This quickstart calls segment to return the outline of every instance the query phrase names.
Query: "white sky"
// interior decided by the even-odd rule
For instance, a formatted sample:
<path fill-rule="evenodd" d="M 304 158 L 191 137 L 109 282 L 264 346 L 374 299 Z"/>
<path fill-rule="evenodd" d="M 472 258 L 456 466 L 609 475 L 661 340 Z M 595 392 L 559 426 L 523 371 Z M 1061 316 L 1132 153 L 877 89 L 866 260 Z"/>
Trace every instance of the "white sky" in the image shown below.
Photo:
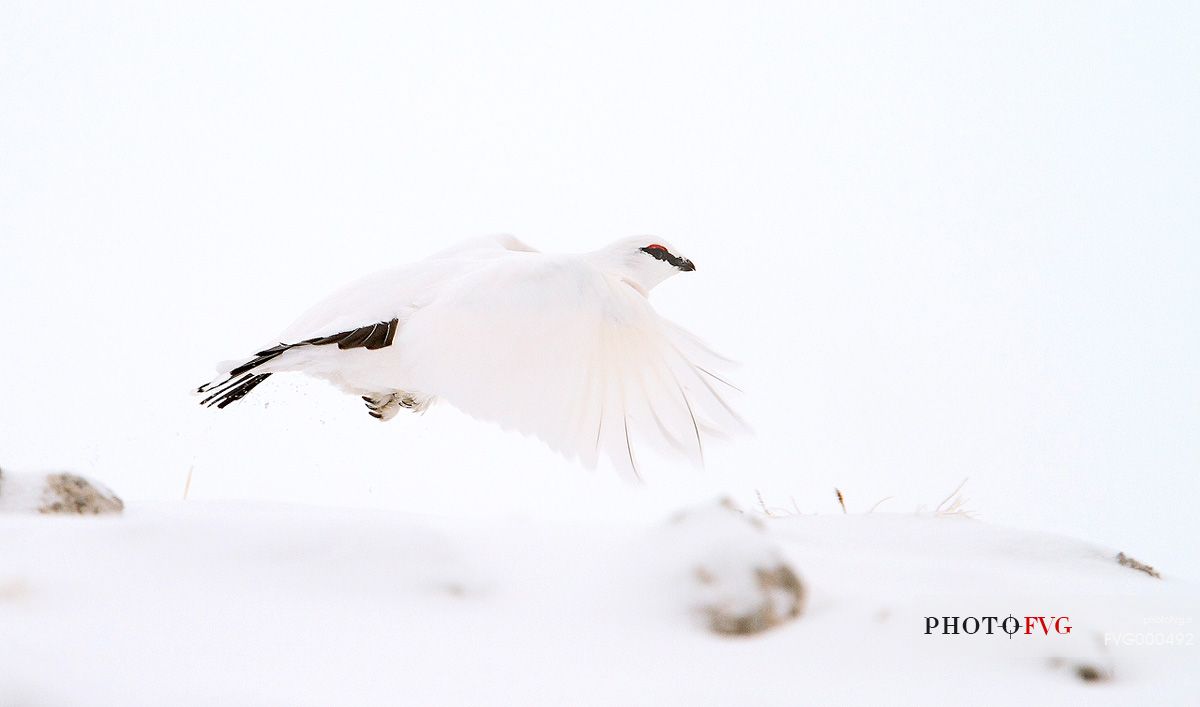
<path fill-rule="evenodd" d="M 1059 531 L 1112 545 L 1171 572 L 1200 576 L 1195 538 L 1200 465 L 1200 14 L 1193 3 L 776 4 L 520 3 L 311 7 L 204 3 L 5 3 L 0 10 L 0 322 L 4 326 L 0 402 L 0 465 L 75 469 L 101 478 L 130 500 L 180 497 L 190 467 L 193 498 L 269 499 L 475 513 L 619 513 L 674 504 L 721 490 L 811 512 L 835 512 L 834 485 L 858 512 L 891 495 L 883 511 L 935 505 L 966 476 L 968 506 L 988 521 Z M 250 353 L 331 289 L 374 269 L 422 257 L 466 236 L 509 231 L 543 250 L 584 251 L 636 232 L 667 237 L 699 265 L 654 292 L 655 307 L 744 363 L 738 378 L 756 435 L 714 451 L 704 474 L 661 467 L 641 489 L 577 469 L 528 441 L 443 409 L 381 425 L 322 383 L 276 377 L 235 410 L 200 411 L 187 391 L 210 377 L 215 361 Z"/>

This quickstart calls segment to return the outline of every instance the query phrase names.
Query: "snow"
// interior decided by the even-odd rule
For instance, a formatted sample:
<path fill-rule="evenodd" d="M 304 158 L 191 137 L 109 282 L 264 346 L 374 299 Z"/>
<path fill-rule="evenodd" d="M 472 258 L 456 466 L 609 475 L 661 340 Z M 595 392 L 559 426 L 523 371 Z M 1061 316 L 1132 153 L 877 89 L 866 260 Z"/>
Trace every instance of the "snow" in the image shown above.
<path fill-rule="evenodd" d="M 1095 636 L 1194 633 L 1200 564 L 1200 316 L 1198 3 L 648 3 L 635 0 L 552 7 L 540 2 L 148 4 L 136 8 L 66 1 L 5 4 L 0 36 L 0 310 L 0 467 L 67 471 L 103 481 L 128 503 L 120 519 L 0 514 L 0 707 L 153 704 L 716 704 L 1197 702 L 1195 648 L 1104 645 Z M 466 238 L 506 232 L 552 252 L 586 252 L 627 234 L 655 234 L 676 243 L 699 268 L 654 290 L 653 307 L 745 365 L 735 374 L 755 436 L 706 448 L 704 472 L 645 462 L 646 486 L 631 488 L 446 406 L 376 425 L 360 405 L 320 382 L 275 376 L 234 409 L 202 411 L 189 396 L 220 360 L 250 353 L 320 297 L 367 273 L 419 259 Z M 789 561 L 808 588 L 803 616 L 764 635 L 738 640 L 713 635 L 691 607 L 752 592 L 742 562 Z M 925 615 L 1071 615 L 1068 637 L 924 636 Z M 672 524 L 675 512 L 728 494 L 752 509 L 763 505 L 805 515 L 765 519 L 766 539 L 718 514 L 710 524 Z M 964 479 L 975 520 L 900 513 L 934 505 Z M 43 487 L 17 478 L 0 493 L 0 510 L 36 508 Z M 1120 550 L 1163 571 L 1161 581 L 1114 562 Z M 702 560 L 729 581 L 697 587 L 692 565 Z M 1084 662 L 1113 677 L 1086 685 L 1071 672 Z M 831 490 L 845 491 L 844 517 Z"/>
<path fill-rule="evenodd" d="M 176 501 L 131 504 L 123 517 L 66 518 L 30 515 L 0 515 L 0 705 L 32 705 L 626 704 L 635 705 L 909 703 L 987 699 L 992 704 L 1125 704 L 1134 699 L 1184 704 L 1200 690 L 1196 647 L 1103 645 L 1105 632 L 1195 634 L 1196 589 L 1170 576 L 1158 580 L 1117 564 L 1115 550 L 1047 534 L 1013 530 L 959 517 L 886 513 L 783 517 L 741 516 L 709 504 L 652 523 L 550 520 L 521 517 L 467 521 L 428 515 L 304 506 Z M 696 609 L 700 600 L 691 565 L 715 557 L 718 574 L 736 573 L 738 563 L 784 558 L 803 579 L 808 605 L 799 619 L 753 637 L 723 637 L 709 632 Z M 1070 615 L 1070 635 L 925 635 L 925 616 L 1003 616 Z M 1090 665 L 1110 678 L 1087 684 L 1073 671 Z"/>
<path fill-rule="evenodd" d="M 46 482 L 46 475 L 35 473 L 16 473 L 6 469 L 0 469 L 0 512 L 6 513 L 13 512 L 34 512 L 42 505 Z"/>

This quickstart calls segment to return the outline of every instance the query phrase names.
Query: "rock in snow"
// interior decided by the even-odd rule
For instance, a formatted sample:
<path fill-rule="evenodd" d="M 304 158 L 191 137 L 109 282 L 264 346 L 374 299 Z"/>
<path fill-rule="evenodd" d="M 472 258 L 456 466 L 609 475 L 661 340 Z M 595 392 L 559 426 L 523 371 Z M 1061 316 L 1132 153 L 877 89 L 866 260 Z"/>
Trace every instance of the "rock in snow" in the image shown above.
<path fill-rule="evenodd" d="M 690 568 L 690 577 L 699 587 L 696 607 L 707 619 L 710 629 L 718 634 L 737 635 L 756 634 L 798 617 L 803 609 L 805 589 L 798 575 L 784 559 L 778 546 L 769 536 L 761 519 L 743 514 L 728 499 L 709 506 L 683 511 L 672 519 L 668 532 L 676 544 L 675 548 L 660 548 L 660 555 Z"/>
<path fill-rule="evenodd" d="M 34 511 L 45 514 L 91 515 L 122 513 L 124 506 L 122 500 L 104 486 L 85 477 L 69 473 L 16 473 L 0 470 L 0 512 L 25 512 Z"/>
<path fill-rule="evenodd" d="M 1117 554 L 1117 560 L 1118 564 L 1143 572 L 1154 578 L 1161 578 L 1160 573 L 1152 567 L 1126 555 L 1123 551 Z"/>

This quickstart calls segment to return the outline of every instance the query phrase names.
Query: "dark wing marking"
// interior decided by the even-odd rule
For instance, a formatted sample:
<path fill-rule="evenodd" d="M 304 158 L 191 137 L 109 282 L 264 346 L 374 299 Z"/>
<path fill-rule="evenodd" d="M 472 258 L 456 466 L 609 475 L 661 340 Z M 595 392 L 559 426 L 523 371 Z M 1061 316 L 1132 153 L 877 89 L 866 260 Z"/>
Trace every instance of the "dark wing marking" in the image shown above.
<path fill-rule="evenodd" d="M 386 322 L 378 322 L 351 330 L 327 336 L 310 338 L 297 343 L 282 343 L 256 353 L 254 358 L 232 369 L 225 380 L 217 384 L 210 383 L 200 386 L 196 391 L 201 393 L 212 392 L 200 404 L 210 406 L 221 408 L 242 398 L 271 374 L 250 374 L 252 370 L 278 357 L 290 349 L 305 346 L 321 346 L 335 344 L 342 350 L 357 348 L 376 350 L 392 345 L 398 326 L 398 317 Z"/>

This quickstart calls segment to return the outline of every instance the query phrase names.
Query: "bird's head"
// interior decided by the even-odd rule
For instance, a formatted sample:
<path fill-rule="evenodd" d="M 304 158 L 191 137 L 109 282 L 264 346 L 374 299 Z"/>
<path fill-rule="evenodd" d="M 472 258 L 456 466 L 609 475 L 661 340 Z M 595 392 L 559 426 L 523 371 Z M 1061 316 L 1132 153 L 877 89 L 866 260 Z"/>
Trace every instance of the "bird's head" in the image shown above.
<path fill-rule="evenodd" d="M 608 265 L 615 269 L 619 275 L 644 293 L 648 293 L 655 286 L 678 272 L 690 272 L 696 269 L 692 261 L 680 254 L 678 250 L 665 241 L 651 236 L 637 236 L 619 241 L 600 251 Z"/>

